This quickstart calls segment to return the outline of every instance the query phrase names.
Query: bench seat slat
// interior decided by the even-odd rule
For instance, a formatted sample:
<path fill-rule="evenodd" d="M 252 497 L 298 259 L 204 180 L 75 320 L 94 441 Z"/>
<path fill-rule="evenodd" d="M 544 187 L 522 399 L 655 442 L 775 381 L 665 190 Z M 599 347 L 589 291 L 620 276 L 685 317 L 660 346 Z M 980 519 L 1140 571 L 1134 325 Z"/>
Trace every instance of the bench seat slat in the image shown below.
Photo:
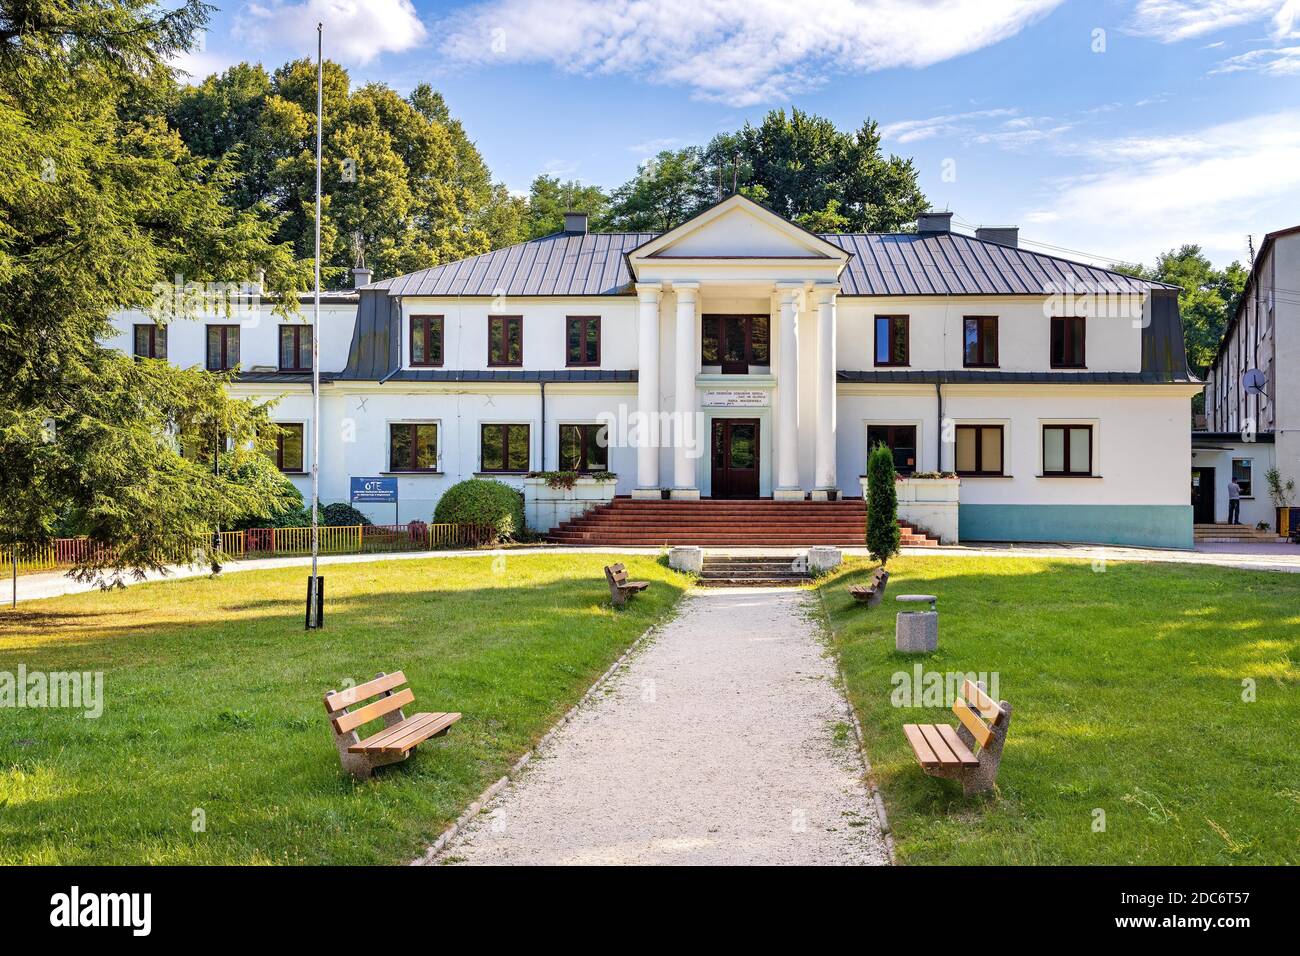
<path fill-rule="evenodd" d="M 931 724 L 918 726 L 927 742 L 943 767 L 955 767 L 961 765 L 961 761 L 946 744 L 937 727 Z"/>
<path fill-rule="evenodd" d="M 649 587 L 649 582 L 643 581 L 626 581 L 618 585 L 621 589 L 639 592 Z"/>
<path fill-rule="evenodd" d="M 955 729 L 948 724 L 936 725 L 938 733 L 963 767 L 979 767 L 979 760 L 959 737 Z"/>
<path fill-rule="evenodd" d="M 349 747 L 349 752 L 363 752 L 404 753 L 420 743 L 445 730 L 461 718 L 460 713 L 421 713 L 414 716 Z"/>
<path fill-rule="evenodd" d="M 338 732 L 345 733 L 377 718 L 414 702 L 414 692 L 408 687 L 396 693 L 334 718 L 333 722 Z"/>
<path fill-rule="evenodd" d="M 940 766 L 940 761 L 927 742 L 919 726 L 914 724 L 904 724 L 903 730 L 918 760 L 923 768 L 931 768 Z"/>
<path fill-rule="evenodd" d="M 348 689 L 325 695 L 325 705 L 327 712 L 334 712 L 394 688 L 407 682 L 404 673 L 400 670 Z"/>

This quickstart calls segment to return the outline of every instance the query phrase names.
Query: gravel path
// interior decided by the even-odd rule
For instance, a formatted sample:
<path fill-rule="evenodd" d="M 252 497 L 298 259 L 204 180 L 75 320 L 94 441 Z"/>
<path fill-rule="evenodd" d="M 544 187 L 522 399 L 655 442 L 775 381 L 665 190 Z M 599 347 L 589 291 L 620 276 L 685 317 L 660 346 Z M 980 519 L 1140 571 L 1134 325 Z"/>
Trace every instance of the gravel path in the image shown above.
<path fill-rule="evenodd" d="M 814 594 L 793 588 L 689 591 L 678 613 L 532 761 L 529 766 L 434 862 L 494 864 L 884 864 L 888 858 L 833 665 L 824 653 Z"/>

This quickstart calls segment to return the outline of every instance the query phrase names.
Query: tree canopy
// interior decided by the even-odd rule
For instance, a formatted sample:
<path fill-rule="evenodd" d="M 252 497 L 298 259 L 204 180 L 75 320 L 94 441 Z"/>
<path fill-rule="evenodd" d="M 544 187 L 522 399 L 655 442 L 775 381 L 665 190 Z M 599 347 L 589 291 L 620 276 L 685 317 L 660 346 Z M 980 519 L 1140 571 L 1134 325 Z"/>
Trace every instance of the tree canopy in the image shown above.
<path fill-rule="evenodd" d="M 110 0 L 87 6 L 54 0 L 0 0 L 0 153 L 6 157 L 6 175 L 0 178 L 0 462 L 0 542 L 30 546 L 68 527 L 105 546 L 82 572 L 127 568 L 138 572 L 161 565 L 165 552 L 243 513 L 275 503 L 264 487 L 214 474 L 211 456 L 184 455 L 178 434 L 215 448 L 218 435 L 231 439 L 231 464 L 255 455 L 272 440 L 265 408 L 226 397 L 223 378 L 153 360 L 136 361 L 103 343 L 113 334 L 109 314 L 125 306 L 141 307 L 161 319 L 186 314 L 193 297 L 159 293 L 154 284 L 180 275 L 187 282 L 248 283 L 264 272 L 266 287 L 291 304 L 310 274 L 289 247 L 274 242 L 275 221 L 234 210 L 223 200 L 235 177 L 230 162 L 196 158 L 158 113 L 174 84 L 168 64 L 206 22 L 209 8 L 196 0 L 162 14 L 147 0 Z"/>
<path fill-rule="evenodd" d="M 349 270 L 361 256 L 378 275 L 395 275 L 474 255 L 517 241 L 522 235 L 523 204 L 493 180 L 483 159 L 437 91 L 421 83 L 405 98 L 383 84 L 372 83 L 353 89 L 346 69 L 328 60 L 324 65 L 324 85 L 322 265 L 332 286 L 350 286 Z M 188 147 L 199 156 L 233 163 L 239 170 L 230 194 L 234 205 L 275 224 L 274 240 L 288 243 L 301 258 L 313 255 L 317 66 L 306 59 L 293 61 L 268 74 L 260 65 L 240 64 L 178 91 L 168 117 Z"/>

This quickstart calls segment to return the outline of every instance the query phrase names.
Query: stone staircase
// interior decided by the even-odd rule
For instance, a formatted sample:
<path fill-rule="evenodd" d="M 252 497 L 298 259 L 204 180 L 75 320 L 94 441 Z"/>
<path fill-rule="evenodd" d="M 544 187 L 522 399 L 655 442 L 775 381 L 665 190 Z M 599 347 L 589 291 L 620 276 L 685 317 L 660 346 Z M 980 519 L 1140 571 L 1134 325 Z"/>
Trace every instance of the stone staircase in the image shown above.
<path fill-rule="evenodd" d="M 547 536 L 549 542 L 571 545 L 619 545 L 660 546 L 688 545 L 740 547 L 837 545 L 842 546 L 865 546 L 866 512 L 862 499 L 831 501 L 718 500 L 668 501 L 615 498 L 611 503 L 598 507 L 553 529 Z M 938 541 L 919 530 L 903 525 L 901 543 L 905 546 L 938 546 Z"/>
<path fill-rule="evenodd" d="M 1273 530 L 1262 531 L 1248 525 L 1232 525 L 1225 523 L 1206 524 L 1198 522 L 1194 527 L 1194 541 L 1200 543 L 1249 543 L 1262 542 L 1275 543 L 1287 541 Z"/>
<path fill-rule="evenodd" d="M 731 587 L 796 586 L 810 579 L 805 555 L 719 555 L 705 553 L 698 584 L 703 587 Z"/>

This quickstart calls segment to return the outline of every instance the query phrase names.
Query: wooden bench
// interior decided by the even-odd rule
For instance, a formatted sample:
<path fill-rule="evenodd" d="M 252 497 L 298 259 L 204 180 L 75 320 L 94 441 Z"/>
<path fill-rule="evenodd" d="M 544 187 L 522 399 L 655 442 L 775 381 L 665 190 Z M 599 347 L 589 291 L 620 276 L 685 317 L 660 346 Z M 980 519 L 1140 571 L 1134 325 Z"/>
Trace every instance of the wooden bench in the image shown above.
<path fill-rule="evenodd" d="M 648 581 L 629 581 L 625 567 L 621 562 L 603 568 L 610 587 L 612 604 L 616 607 L 621 607 L 625 605 L 629 595 L 641 592 L 650 586 Z"/>
<path fill-rule="evenodd" d="M 881 602 L 889 579 L 889 573 L 882 567 L 875 570 L 869 579 L 867 584 L 850 585 L 847 590 L 856 601 L 865 603 L 870 607 L 878 606 Z"/>
<path fill-rule="evenodd" d="M 407 681 L 402 671 L 379 675 L 376 679 L 352 688 L 326 692 L 324 702 L 343 768 L 359 779 L 368 778 L 376 767 L 405 760 L 419 744 L 433 737 L 444 735 L 461 717 L 461 713 L 418 713 L 406 718 L 402 708 L 415 700 L 410 688 L 401 688 Z M 384 723 L 383 729 L 360 740 L 356 729 L 381 717 Z"/>
<path fill-rule="evenodd" d="M 966 795 L 990 790 L 994 786 L 1010 721 L 1011 707 L 1006 701 L 994 702 L 982 687 L 967 679 L 963 682 L 962 693 L 952 707 L 960 722 L 958 726 L 923 724 L 905 724 L 903 731 L 925 773 L 934 776 L 959 780 Z"/>

